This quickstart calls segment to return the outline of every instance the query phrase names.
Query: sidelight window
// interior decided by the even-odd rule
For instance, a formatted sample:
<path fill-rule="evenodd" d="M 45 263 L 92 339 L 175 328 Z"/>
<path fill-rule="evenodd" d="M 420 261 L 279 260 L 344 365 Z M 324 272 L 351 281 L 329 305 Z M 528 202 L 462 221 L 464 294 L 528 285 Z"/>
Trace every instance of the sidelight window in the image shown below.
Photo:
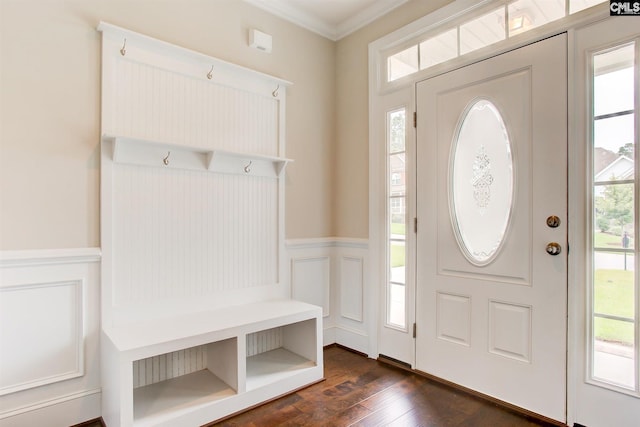
<path fill-rule="evenodd" d="M 387 196 L 387 261 L 388 277 L 386 289 L 387 304 L 386 324 L 393 327 L 405 329 L 406 325 L 406 276 L 405 272 L 406 258 L 406 234 L 407 216 L 406 201 L 407 197 L 406 174 L 406 110 L 402 108 L 387 113 Z"/>
<path fill-rule="evenodd" d="M 618 388 L 638 392 L 638 278 L 637 272 L 638 204 L 638 183 L 636 147 L 638 140 L 636 95 L 638 88 L 637 47 L 635 42 L 618 46 L 591 54 L 592 104 L 592 169 L 593 173 L 592 232 L 592 268 L 590 301 L 591 379 Z"/>

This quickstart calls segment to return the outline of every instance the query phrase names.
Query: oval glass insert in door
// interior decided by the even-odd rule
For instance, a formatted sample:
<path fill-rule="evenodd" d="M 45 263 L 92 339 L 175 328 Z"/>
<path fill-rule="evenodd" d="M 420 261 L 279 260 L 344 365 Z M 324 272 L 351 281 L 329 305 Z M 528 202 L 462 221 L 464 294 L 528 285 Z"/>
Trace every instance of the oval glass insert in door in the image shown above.
<path fill-rule="evenodd" d="M 488 99 L 476 99 L 469 104 L 460 117 L 451 148 L 448 188 L 451 218 L 456 239 L 464 255 L 472 264 L 480 266 L 487 265 L 494 260 L 503 244 L 509 224 L 513 204 L 514 172 L 511 143 L 505 123 L 497 107 Z"/>

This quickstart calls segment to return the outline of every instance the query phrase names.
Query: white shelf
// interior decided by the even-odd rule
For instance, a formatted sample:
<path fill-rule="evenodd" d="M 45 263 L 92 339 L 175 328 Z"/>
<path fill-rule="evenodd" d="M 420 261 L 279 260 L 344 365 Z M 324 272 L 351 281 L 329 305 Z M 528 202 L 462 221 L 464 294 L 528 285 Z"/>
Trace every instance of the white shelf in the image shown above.
<path fill-rule="evenodd" d="M 236 395 L 236 391 L 206 369 L 161 382 L 138 388 L 134 390 L 134 423 L 135 427 L 152 426 L 179 417 L 188 412 L 197 410 L 207 405 Z"/>
<path fill-rule="evenodd" d="M 272 384 L 292 376 L 303 370 L 316 367 L 316 363 L 283 348 L 277 349 L 262 353 L 247 358 L 247 364 L 246 368 L 247 372 L 246 385 L 248 391 Z"/>
<path fill-rule="evenodd" d="M 243 153 L 221 150 L 213 150 L 161 142 L 151 141 L 119 136 L 109 136 L 105 135 L 102 140 L 113 143 L 112 159 L 114 163 L 118 163 L 174 169 L 181 169 L 205 171 L 219 173 L 278 178 L 291 159 L 247 153 Z"/>
<path fill-rule="evenodd" d="M 283 158 L 269 156 L 255 155 L 218 150 L 214 150 L 211 155 L 208 169 L 213 172 L 226 173 L 242 173 L 246 175 L 251 175 L 269 177 L 275 177 L 279 176 L 286 166 L 292 160 Z"/>
<path fill-rule="evenodd" d="M 216 310 L 206 312 L 192 313 L 187 315 L 138 323 L 115 328 L 104 327 L 103 329 L 118 351 L 130 353 L 134 360 L 166 352 L 219 340 L 231 336 L 236 336 L 243 332 L 253 332 L 260 329 L 259 326 L 276 327 L 316 317 L 317 307 L 306 303 L 294 300 L 273 300 L 236 306 L 231 306 Z M 157 347 L 162 347 L 169 342 L 176 342 L 170 349 L 162 348 L 158 351 Z"/>

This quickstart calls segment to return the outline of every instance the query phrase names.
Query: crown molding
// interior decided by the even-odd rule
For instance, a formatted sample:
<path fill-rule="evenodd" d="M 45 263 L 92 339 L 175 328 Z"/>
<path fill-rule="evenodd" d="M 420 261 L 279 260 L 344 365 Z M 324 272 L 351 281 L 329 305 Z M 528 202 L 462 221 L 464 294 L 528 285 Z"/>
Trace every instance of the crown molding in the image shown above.
<path fill-rule="evenodd" d="M 409 0 L 400 0 L 391 2 L 387 1 L 379 1 L 364 9 L 355 15 L 347 19 L 336 25 L 327 22 L 297 7 L 288 4 L 266 0 L 243 0 L 247 3 L 259 8 L 308 30 L 318 34 L 333 41 L 337 41 L 346 36 L 354 32 L 408 1 Z"/>
<path fill-rule="evenodd" d="M 401 0 L 392 3 L 382 2 L 377 2 L 350 18 L 349 18 L 337 25 L 336 30 L 336 37 L 334 41 L 339 40 L 347 36 L 390 12 L 410 0 Z"/>

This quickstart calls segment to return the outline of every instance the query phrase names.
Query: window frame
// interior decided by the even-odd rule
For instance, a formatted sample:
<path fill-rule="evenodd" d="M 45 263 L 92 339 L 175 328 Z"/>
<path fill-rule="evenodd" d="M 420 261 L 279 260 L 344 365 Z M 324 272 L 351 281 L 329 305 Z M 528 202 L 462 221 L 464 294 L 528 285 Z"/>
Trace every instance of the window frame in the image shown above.
<path fill-rule="evenodd" d="M 409 195 L 406 181 L 405 184 L 404 195 L 394 194 L 392 187 L 392 177 L 396 172 L 392 171 L 391 160 L 393 156 L 404 154 L 405 158 L 405 165 L 404 172 L 406 177 L 407 172 L 406 157 L 408 153 L 407 150 L 409 142 L 408 138 L 410 133 L 408 131 L 410 112 L 408 106 L 399 106 L 386 110 L 385 150 L 386 166 L 386 181 L 385 196 L 387 208 L 385 215 L 385 228 L 386 244 L 385 269 L 387 273 L 384 285 L 385 304 L 384 327 L 398 330 L 404 332 L 408 331 L 408 318 L 407 277 L 406 270 L 408 258 L 407 246 L 408 242 L 409 214 L 407 199 Z M 396 282 L 392 280 L 391 269 L 393 268 L 391 264 L 391 248 L 394 242 L 400 241 L 404 242 L 405 248 L 404 260 L 405 262 L 405 268 L 404 283 Z M 391 150 L 391 115 L 402 111 L 404 112 L 404 150 L 394 151 Z M 403 287 L 404 293 L 404 307 L 403 324 L 392 323 L 391 303 L 392 297 L 391 298 L 392 288 L 394 285 Z M 393 215 L 397 215 L 393 212 L 393 201 L 400 201 L 400 209 L 404 208 L 404 218 L 405 230 L 404 239 L 396 239 L 392 238 L 391 225 Z"/>
<path fill-rule="evenodd" d="M 594 71 L 595 66 L 594 61 L 595 56 L 635 43 L 634 62 L 635 72 L 634 127 L 635 148 L 640 147 L 640 36 L 610 43 L 590 49 L 586 53 L 585 73 L 587 82 L 586 99 L 587 103 L 586 132 L 586 141 L 588 141 L 588 150 L 586 167 L 588 185 L 591 190 L 587 203 L 587 216 L 586 225 L 588 238 L 586 242 L 588 257 L 585 274 L 586 300 L 585 320 L 587 336 L 586 348 L 585 381 L 590 384 L 640 399 L 640 261 L 640 249 L 637 244 L 640 233 L 640 159 L 634 154 L 634 175 L 632 179 L 628 179 L 609 181 L 595 181 L 594 162 L 595 122 L 603 115 L 595 116 L 594 111 L 594 84 L 596 75 Z M 634 255 L 634 295 L 635 299 L 634 322 L 634 388 L 632 389 L 595 376 L 595 364 L 594 360 L 595 346 L 595 319 L 617 317 L 595 312 L 595 270 L 594 263 L 595 253 L 607 251 L 595 247 L 593 236 L 595 232 L 595 188 L 599 186 L 616 185 L 627 185 L 634 184 L 634 239 L 636 243 L 633 249 Z"/>
<path fill-rule="evenodd" d="M 562 29 L 573 26 L 576 21 L 587 20 L 595 12 L 609 7 L 608 2 L 604 1 L 588 8 L 571 13 L 571 0 L 565 0 L 565 15 L 560 18 L 512 35 L 509 34 L 509 5 L 517 0 L 456 0 L 455 4 L 443 8 L 429 15 L 435 17 L 435 24 L 421 27 L 415 22 L 402 29 L 415 27 L 415 32 L 407 37 L 403 37 L 394 43 L 390 43 L 375 52 L 377 59 L 378 92 L 384 93 L 457 67 L 457 64 L 466 64 L 528 44 L 533 40 L 543 39 L 539 35 L 555 35 Z M 505 35 L 504 39 L 470 51 L 465 54 L 461 54 L 460 27 L 471 21 L 495 10 L 504 7 L 504 27 Z M 456 58 L 422 69 L 420 63 L 420 47 L 421 43 L 450 30 L 457 28 L 458 54 Z M 417 56 L 418 70 L 394 80 L 388 80 L 389 72 L 388 64 L 389 58 L 415 46 L 417 47 Z M 393 39 L 398 30 L 382 39 Z"/>

